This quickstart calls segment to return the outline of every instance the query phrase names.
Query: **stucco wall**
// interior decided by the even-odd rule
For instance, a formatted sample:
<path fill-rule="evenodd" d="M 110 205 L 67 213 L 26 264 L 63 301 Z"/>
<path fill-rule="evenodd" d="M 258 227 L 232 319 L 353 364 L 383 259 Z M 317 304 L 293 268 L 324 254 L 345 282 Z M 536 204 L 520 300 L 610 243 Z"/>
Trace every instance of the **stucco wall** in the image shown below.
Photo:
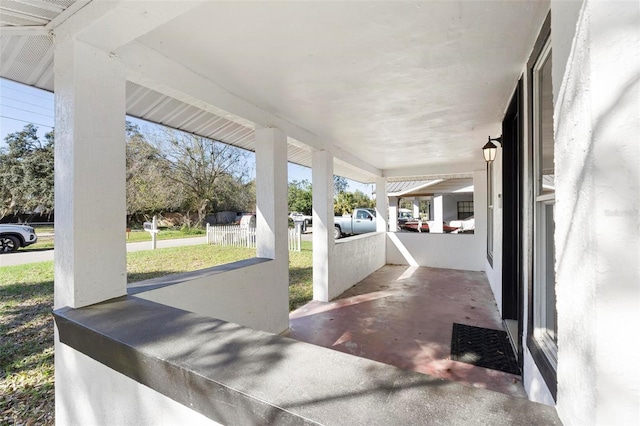
<path fill-rule="evenodd" d="M 159 426 L 188 425 L 202 425 L 213 426 L 219 424 L 163 395 L 117 372 L 61 343 L 56 340 L 55 349 L 55 367 L 56 381 L 65 385 L 55 387 L 56 425 L 150 425 Z"/>
<path fill-rule="evenodd" d="M 385 265 L 385 233 L 369 233 L 336 241 L 334 251 L 334 257 L 332 262 L 332 266 L 334 270 L 333 279 L 333 285 L 330 286 L 329 300 L 336 297 L 378 269 Z"/>
<path fill-rule="evenodd" d="M 565 424 L 640 424 L 640 371 L 637 366 L 640 349 L 636 328 L 640 321 L 640 168 L 640 24 L 640 3 L 585 1 L 580 15 L 554 110 L 556 171 L 556 285 L 558 316 L 558 413 Z M 573 14 L 554 14 L 552 31 L 573 19 Z M 552 33 L 553 46 L 568 41 L 555 39 Z"/>
<path fill-rule="evenodd" d="M 179 283 L 135 295 L 144 299 L 238 324 L 255 329 L 275 333 L 279 333 L 288 328 L 288 275 L 279 276 L 275 260 L 183 281 Z"/>
<path fill-rule="evenodd" d="M 484 270 L 483 251 L 484 243 L 475 234 L 461 234 L 457 235 L 420 233 L 388 233 L 386 238 L 387 264 L 394 264 L 478 271 Z"/>

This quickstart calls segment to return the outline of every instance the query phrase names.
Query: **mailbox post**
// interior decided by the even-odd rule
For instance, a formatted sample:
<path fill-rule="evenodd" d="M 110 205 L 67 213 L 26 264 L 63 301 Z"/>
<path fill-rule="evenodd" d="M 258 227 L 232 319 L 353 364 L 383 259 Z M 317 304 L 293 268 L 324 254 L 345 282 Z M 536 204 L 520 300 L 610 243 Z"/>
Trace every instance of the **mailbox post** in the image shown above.
<path fill-rule="evenodd" d="M 294 221 L 294 225 L 297 233 L 299 234 L 306 233 L 306 220 L 303 218 L 296 218 L 292 221 Z"/>
<path fill-rule="evenodd" d="M 156 250 L 157 235 L 158 231 L 157 226 L 157 217 L 154 215 L 152 222 L 144 222 L 143 225 L 144 230 L 150 233 L 151 235 L 152 241 L 152 250 Z"/>

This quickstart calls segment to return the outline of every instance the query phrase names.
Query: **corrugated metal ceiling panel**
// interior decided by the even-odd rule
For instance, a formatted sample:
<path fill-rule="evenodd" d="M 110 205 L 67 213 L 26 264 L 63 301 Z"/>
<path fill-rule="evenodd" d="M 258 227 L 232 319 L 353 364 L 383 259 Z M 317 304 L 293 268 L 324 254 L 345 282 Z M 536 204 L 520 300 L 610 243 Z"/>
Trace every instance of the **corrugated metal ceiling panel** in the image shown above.
<path fill-rule="evenodd" d="M 255 151 L 254 129 L 239 124 L 187 104 L 131 82 L 127 82 L 127 115 L 224 142 L 251 151 Z M 0 33 L 0 77 L 36 87 L 49 91 L 54 92 L 53 57 L 53 40 L 51 35 L 28 35 L 23 32 L 16 34 Z M 75 0 L 3 0 L 0 4 L 0 26 L 7 28 L 24 27 L 44 29 L 46 25 L 63 13 L 73 13 L 78 8 Z M 303 148 L 295 141 L 290 140 L 288 147 L 288 161 L 311 168 L 312 157 L 311 152 Z M 361 182 L 367 182 L 371 179 L 369 175 L 349 165 L 336 161 L 334 168 L 336 174 Z"/>

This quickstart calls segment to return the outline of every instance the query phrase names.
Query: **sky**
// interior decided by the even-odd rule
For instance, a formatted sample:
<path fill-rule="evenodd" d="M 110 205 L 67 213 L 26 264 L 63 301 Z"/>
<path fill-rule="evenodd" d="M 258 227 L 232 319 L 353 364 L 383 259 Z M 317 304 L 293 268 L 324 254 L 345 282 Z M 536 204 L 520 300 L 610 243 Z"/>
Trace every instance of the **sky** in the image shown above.
<path fill-rule="evenodd" d="M 53 93 L 0 78 L 0 148 L 5 146 L 4 140 L 7 135 L 22 130 L 26 124 L 32 123 L 38 127 L 38 136 L 42 139 L 45 133 L 49 132 L 54 126 L 54 98 Z M 289 163 L 288 170 L 289 182 L 306 180 L 311 182 L 311 168 Z M 360 190 L 371 197 L 372 185 L 348 180 L 349 185 L 348 191 Z M 144 128 L 155 124 L 133 118 L 128 116 L 127 119 L 139 125 L 144 132 Z M 254 171 L 255 174 L 255 167 L 251 167 Z"/>

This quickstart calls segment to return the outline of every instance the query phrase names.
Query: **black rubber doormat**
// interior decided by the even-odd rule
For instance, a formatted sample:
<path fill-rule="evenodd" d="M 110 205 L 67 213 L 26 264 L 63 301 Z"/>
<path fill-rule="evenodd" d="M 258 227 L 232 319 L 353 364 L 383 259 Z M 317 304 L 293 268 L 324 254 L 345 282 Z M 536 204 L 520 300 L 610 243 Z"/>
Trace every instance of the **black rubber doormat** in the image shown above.
<path fill-rule="evenodd" d="M 482 367 L 501 371 L 517 375 L 521 374 L 518 364 L 505 331 L 484 328 L 455 323 L 453 323 L 452 339 L 451 344 L 451 359 L 462 362 Z"/>

